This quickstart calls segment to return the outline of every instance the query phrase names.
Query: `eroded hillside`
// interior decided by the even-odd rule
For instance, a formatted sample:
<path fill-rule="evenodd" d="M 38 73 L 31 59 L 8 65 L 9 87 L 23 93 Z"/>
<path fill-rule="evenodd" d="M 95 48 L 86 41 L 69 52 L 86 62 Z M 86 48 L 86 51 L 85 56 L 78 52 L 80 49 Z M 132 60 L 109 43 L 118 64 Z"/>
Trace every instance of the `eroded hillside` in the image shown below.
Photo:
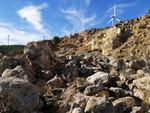
<path fill-rule="evenodd" d="M 150 46 L 149 48 L 150 42 L 150 15 L 146 15 L 141 17 L 117 23 L 114 25 L 113 26 L 104 28 L 87 30 L 83 32 L 77 34 L 71 35 L 67 37 L 67 36 L 61 38 L 61 42 L 60 43 L 57 47 L 57 49 L 56 53 L 59 54 L 71 54 L 84 53 L 89 52 L 95 49 L 100 49 L 102 50 L 102 54 L 108 56 L 112 56 L 115 58 L 120 57 L 118 56 L 123 57 L 129 58 L 134 55 L 135 57 L 140 58 L 144 56 L 148 56 L 150 51 Z"/>

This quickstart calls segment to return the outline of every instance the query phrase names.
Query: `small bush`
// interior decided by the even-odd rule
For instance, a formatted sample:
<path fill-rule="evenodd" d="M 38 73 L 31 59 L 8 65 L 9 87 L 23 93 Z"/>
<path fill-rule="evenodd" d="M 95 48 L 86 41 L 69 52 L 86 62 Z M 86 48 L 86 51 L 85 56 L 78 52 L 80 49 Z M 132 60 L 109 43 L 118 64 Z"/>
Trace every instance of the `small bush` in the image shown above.
<path fill-rule="evenodd" d="M 141 24 L 140 26 L 139 24 L 139 29 L 144 29 L 145 27 L 145 26 Z"/>
<path fill-rule="evenodd" d="M 99 52 L 102 52 L 102 49 L 98 49 Z"/>
<path fill-rule="evenodd" d="M 75 52 L 71 52 L 71 55 L 75 55 Z"/>
<path fill-rule="evenodd" d="M 125 56 L 119 55 L 116 57 L 119 59 L 124 57 Z"/>
<path fill-rule="evenodd" d="M 56 45 L 60 42 L 60 38 L 58 36 L 54 36 L 52 41 L 54 45 Z"/>
<path fill-rule="evenodd" d="M 98 51 L 98 49 L 93 49 L 92 52 Z"/>
<path fill-rule="evenodd" d="M 101 33 L 98 37 L 98 38 L 102 38 L 103 37 L 105 33 Z"/>
<path fill-rule="evenodd" d="M 88 50 L 87 53 L 91 53 L 92 51 L 93 50 Z"/>
<path fill-rule="evenodd" d="M 135 56 L 131 56 L 131 60 L 135 60 L 137 58 Z"/>

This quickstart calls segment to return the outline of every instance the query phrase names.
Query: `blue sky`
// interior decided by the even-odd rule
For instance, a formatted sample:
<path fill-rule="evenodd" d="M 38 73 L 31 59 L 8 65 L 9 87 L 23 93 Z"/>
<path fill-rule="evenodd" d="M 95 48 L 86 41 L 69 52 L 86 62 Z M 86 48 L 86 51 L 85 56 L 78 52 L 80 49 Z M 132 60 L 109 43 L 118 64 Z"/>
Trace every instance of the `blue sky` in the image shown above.
<path fill-rule="evenodd" d="M 1 0 L 0 3 L 0 44 L 7 44 L 7 39 L 9 34 L 10 38 L 10 44 L 26 44 L 31 41 L 37 41 L 45 39 L 51 39 L 55 36 L 59 36 L 59 37 L 67 35 L 81 32 L 87 29 L 95 28 L 99 28 L 109 26 L 111 26 L 111 23 L 107 25 L 106 25 L 109 20 L 111 19 L 111 15 L 113 15 L 113 7 L 115 3 L 116 5 L 116 17 L 122 21 L 129 19 L 131 19 L 142 16 L 146 14 L 150 8 L 150 0 Z"/>

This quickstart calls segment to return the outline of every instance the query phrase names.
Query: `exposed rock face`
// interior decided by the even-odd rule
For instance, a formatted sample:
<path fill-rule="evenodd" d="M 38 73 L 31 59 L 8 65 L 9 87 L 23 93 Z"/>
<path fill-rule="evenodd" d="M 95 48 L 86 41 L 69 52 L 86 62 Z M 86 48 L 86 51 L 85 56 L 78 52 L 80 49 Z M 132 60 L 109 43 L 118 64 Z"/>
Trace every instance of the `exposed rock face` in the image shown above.
<path fill-rule="evenodd" d="M 34 75 L 35 75 L 34 71 L 30 70 L 27 68 L 20 66 L 15 67 L 17 68 L 11 69 L 7 69 L 2 73 L 2 77 L 13 77 L 14 76 L 18 78 L 21 78 L 28 81 L 32 82 L 32 83 L 36 81 L 36 79 Z"/>
<path fill-rule="evenodd" d="M 35 69 L 45 69 L 45 70 L 47 69 L 54 68 L 58 62 L 58 60 L 56 56 L 53 52 L 48 46 L 41 42 L 30 42 L 32 43 L 28 43 L 25 48 L 24 51 L 24 53 L 26 57 L 26 59 L 31 66 Z"/>
<path fill-rule="evenodd" d="M 104 36 L 99 38 L 101 38 L 102 39 L 96 38 L 92 39 L 92 40 L 85 44 L 85 45 L 91 49 L 95 49 L 100 48 L 103 50 L 103 54 L 105 55 L 110 51 L 116 48 L 121 46 L 127 39 L 130 35 L 129 30 L 127 34 L 127 29 L 125 30 L 126 29 L 116 28 L 111 28 L 107 30 L 105 30 L 102 32 L 101 33 L 101 34 L 104 33 Z M 100 34 L 98 35 L 100 36 Z"/>
<path fill-rule="evenodd" d="M 34 85 L 31 83 L 19 78 L 13 77 L 1 77 L 0 80 L 0 102 L 4 103 L 3 109 L 7 112 L 17 112 L 28 113 L 35 110 L 35 111 L 40 109 L 43 105 L 43 102 L 39 99 L 38 92 L 38 88 Z"/>
<path fill-rule="evenodd" d="M 108 84 L 110 77 L 109 73 L 102 72 L 98 72 L 88 77 L 86 80 L 88 82 L 96 84 L 99 82 L 103 84 L 104 85 Z"/>
<path fill-rule="evenodd" d="M 85 108 L 84 112 L 87 113 L 105 113 L 103 112 L 110 113 L 115 113 L 114 108 L 111 102 L 105 97 L 100 97 L 96 98 L 94 97 L 90 97 Z"/>

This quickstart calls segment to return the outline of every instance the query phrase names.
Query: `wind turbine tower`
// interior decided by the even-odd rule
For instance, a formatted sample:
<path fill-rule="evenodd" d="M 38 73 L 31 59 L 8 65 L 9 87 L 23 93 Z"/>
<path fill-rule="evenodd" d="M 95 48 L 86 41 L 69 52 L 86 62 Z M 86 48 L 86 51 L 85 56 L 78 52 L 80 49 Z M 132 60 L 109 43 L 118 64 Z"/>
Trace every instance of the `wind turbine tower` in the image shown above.
<path fill-rule="evenodd" d="M 116 5 L 114 3 L 114 15 L 110 17 L 113 18 L 106 24 L 109 24 L 112 20 L 112 26 L 114 24 L 114 20 L 115 18 L 118 22 L 121 21 L 117 18 L 116 17 Z"/>

